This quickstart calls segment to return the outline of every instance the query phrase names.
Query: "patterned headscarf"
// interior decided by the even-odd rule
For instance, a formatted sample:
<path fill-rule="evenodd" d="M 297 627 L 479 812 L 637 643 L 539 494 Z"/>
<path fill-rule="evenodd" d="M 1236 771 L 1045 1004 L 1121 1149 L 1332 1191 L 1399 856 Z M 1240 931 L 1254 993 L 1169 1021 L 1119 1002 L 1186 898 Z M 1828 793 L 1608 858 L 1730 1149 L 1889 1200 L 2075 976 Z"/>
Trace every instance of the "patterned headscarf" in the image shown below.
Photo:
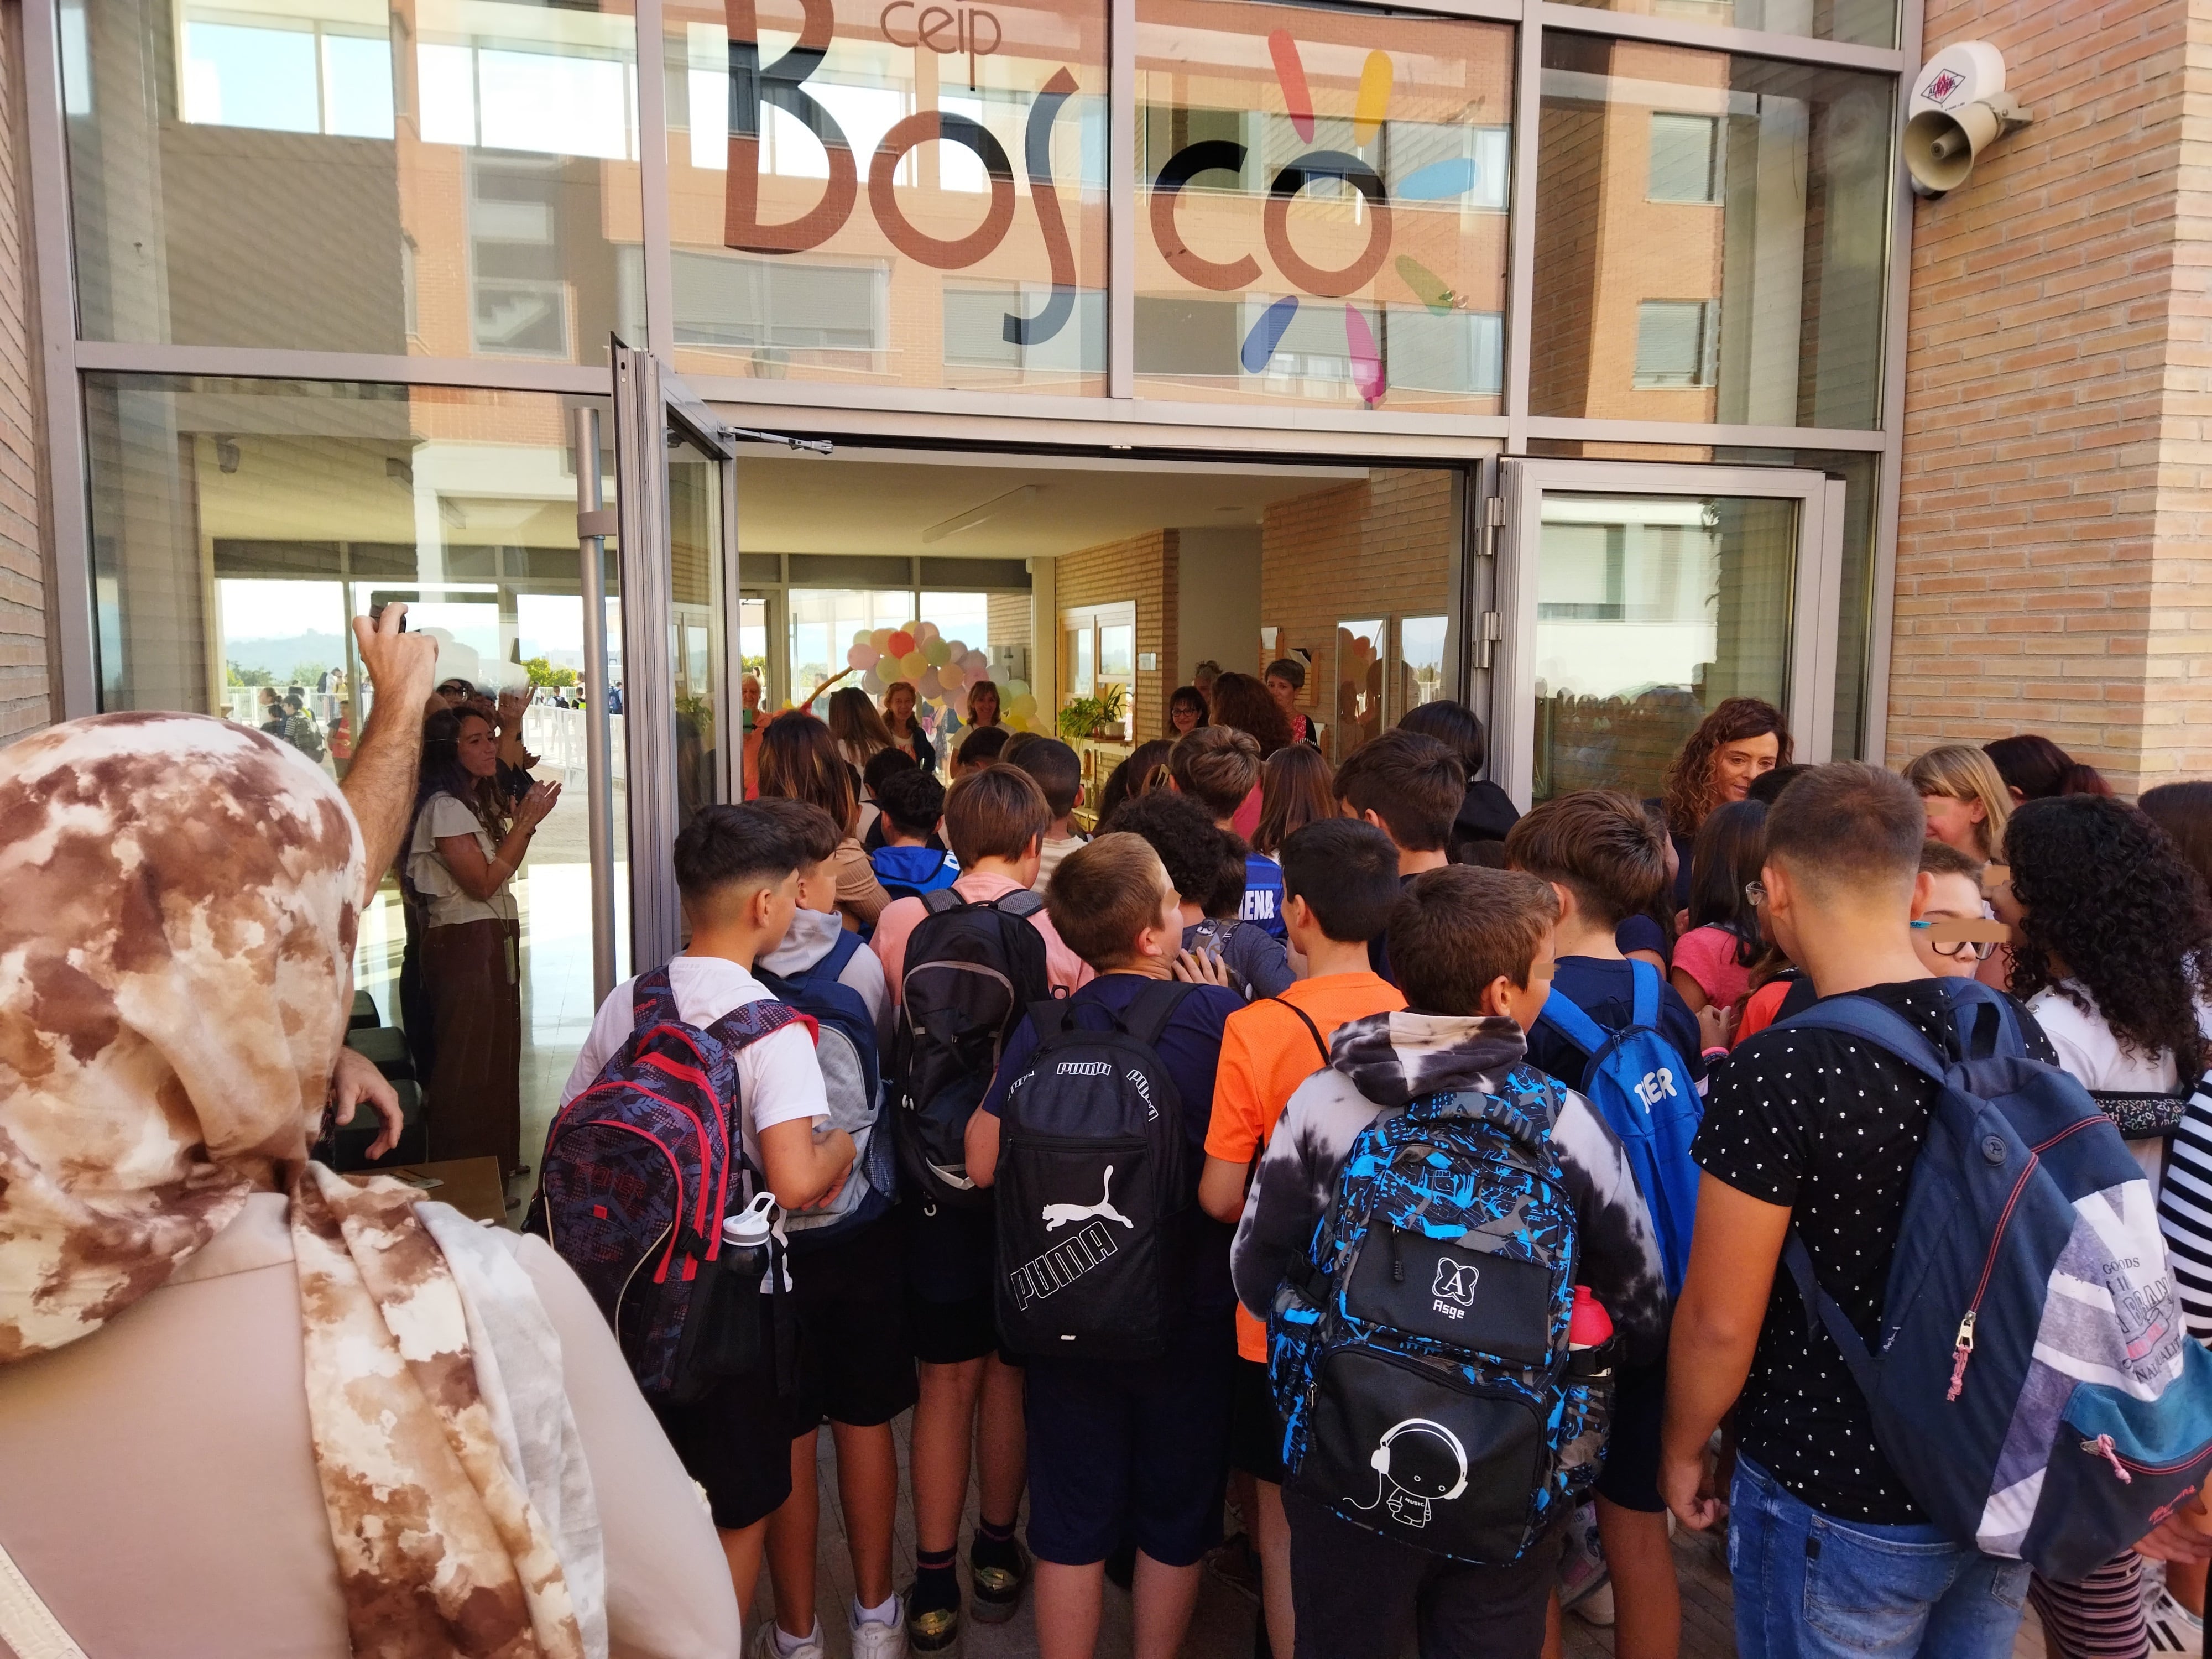
<path fill-rule="evenodd" d="M 79 1340 L 151 1291 L 237 1216 L 251 1194 L 290 1182 L 313 1442 L 356 1655 L 581 1659 L 605 1644 L 583 1638 L 557 1547 L 520 1462 L 503 1390 L 487 1396 L 471 1345 L 471 1303 L 404 1186 L 391 1181 L 357 1186 L 306 1161 L 348 1020 L 364 854 L 356 822 L 331 781 L 293 746 L 237 724 L 174 714 L 115 714 L 56 726 L 0 751 L 0 1364 Z"/>

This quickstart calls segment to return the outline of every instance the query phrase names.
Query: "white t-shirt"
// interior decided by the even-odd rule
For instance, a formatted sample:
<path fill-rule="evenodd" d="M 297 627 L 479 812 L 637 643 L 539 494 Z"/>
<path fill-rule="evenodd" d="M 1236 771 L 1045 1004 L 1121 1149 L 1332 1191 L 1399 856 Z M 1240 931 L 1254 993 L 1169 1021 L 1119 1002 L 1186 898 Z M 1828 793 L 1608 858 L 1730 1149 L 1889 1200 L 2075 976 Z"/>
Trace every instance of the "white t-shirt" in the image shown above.
<path fill-rule="evenodd" d="M 1039 874 L 1033 884 L 1033 890 L 1042 894 L 1047 891 L 1052 874 L 1068 854 L 1086 843 L 1088 837 L 1075 834 L 1064 838 L 1047 836 L 1041 839 Z"/>
<path fill-rule="evenodd" d="M 2025 1004 L 2052 1042 L 2062 1068 L 2092 1091 L 2139 1094 L 2179 1092 L 2180 1082 L 2173 1054 L 2163 1049 L 2149 1056 L 2124 1049 L 2100 1013 L 2084 1010 L 2054 986 L 2039 992 Z M 2167 1144 L 2160 1139 L 2127 1143 L 2157 1192 L 2160 1181 Z M 2212 1007 L 2198 1006 L 2199 1029 L 2212 1036 Z M 2071 987 L 2094 1009 L 2094 1000 L 2084 986 Z"/>
<path fill-rule="evenodd" d="M 439 793 L 428 799 L 416 819 L 409 854 L 408 875 L 412 884 L 429 900 L 427 923 L 433 927 L 488 920 L 516 921 L 519 912 L 510 875 L 488 901 L 475 900 L 463 891 L 436 847 L 438 839 L 472 835 L 487 864 L 494 859 L 498 845 L 468 805 L 449 793 Z"/>
<path fill-rule="evenodd" d="M 741 1134 L 746 1158 L 756 1170 L 763 1169 L 757 1137 L 762 1130 L 794 1119 L 830 1117 L 823 1079 L 806 1025 L 796 1023 L 744 1047 L 736 1055 Z M 680 1018 L 695 1027 L 706 1028 L 736 1007 L 771 999 L 769 993 L 747 969 L 725 958 L 679 956 L 669 963 L 671 983 Z M 633 980 L 619 985 L 602 1005 L 559 1098 L 562 1106 L 593 1082 L 631 1036 L 635 1027 Z"/>

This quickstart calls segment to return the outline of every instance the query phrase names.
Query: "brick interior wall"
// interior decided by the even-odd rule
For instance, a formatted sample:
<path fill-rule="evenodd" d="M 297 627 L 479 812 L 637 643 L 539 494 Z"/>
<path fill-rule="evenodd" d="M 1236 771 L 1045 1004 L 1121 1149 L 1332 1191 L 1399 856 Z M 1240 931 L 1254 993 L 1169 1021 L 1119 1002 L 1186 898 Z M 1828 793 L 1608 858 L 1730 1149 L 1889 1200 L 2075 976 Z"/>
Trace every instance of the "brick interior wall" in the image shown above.
<path fill-rule="evenodd" d="M 2212 615 L 2211 305 L 2203 276 L 2212 258 L 2212 205 L 2202 191 L 2212 147 L 2203 118 L 2212 82 L 2212 7 L 2203 0 L 1930 0 L 1925 29 L 1930 50 L 1961 38 L 1986 39 L 2005 54 L 2009 86 L 2034 110 L 2035 124 L 1983 155 L 1966 187 L 1916 207 L 1887 758 L 1897 763 L 1935 744 L 2039 730 L 2103 769 L 2123 792 L 2212 769 L 2212 662 L 2202 647 Z"/>
<path fill-rule="evenodd" d="M 34 413 L 39 397 L 35 363 L 35 292 L 30 270 L 29 205 L 24 164 L 21 8 L 0 8 L 0 744 L 37 728 L 52 718 L 40 489 L 42 460 Z"/>
<path fill-rule="evenodd" d="M 1056 562 L 1054 600 L 1060 611 L 1123 601 L 1134 602 L 1137 656 L 1156 652 L 1159 669 L 1139 669 L 1133 678 L 1132 730 L 1142 737 L 1164 725 L 1166 695 L 1174 689 L 1169 678 L 1176 661 L 1179 563 L 1178 532 L 1167 529 L 1062 556 Z M 1039 642 L 1035 649 L 1057 648 L 1057 642 Z M 1060 680 L 1064 700 L 1067 681 L 1064 673 Z"/>

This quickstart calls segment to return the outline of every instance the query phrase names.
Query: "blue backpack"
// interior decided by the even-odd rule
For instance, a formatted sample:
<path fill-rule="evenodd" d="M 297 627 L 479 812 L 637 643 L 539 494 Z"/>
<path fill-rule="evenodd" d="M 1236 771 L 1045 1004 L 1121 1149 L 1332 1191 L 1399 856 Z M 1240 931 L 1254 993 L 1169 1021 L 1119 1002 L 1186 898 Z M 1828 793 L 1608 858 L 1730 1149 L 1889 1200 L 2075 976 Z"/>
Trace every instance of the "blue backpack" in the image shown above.
<path fill-rule="evenodd" d="M 1506 1095 L 1434 1093 L 1375 1119 L 1356 1137 L 1306 1255 L 1292 1259 L 1268 1322 L 1271 1389 L 1286 1423 L 1283 1449 L 1287 1484 L 1358 1527 L 1457 1561 L 1494 1565 L 1515 1562 L 1595 1486 L 1610 1413 L 1609 1346 L 1569 1353 L 1568 1329 L 1581 1254 L 1577 1216 L 1550 1142 L 1550 1126 L 1563 1094 L 1555 1083 L 1524 1066 L 1511 1073 Z"/>
<path fill-rule="evenodd" d="M 924 847 L 884 846 L 875 850 L 870 859 L 878 882 L 892 899 L 921 896 L 951 885 L 963 874 L 959 864 L 948 850 Z"/>
<path fill-rule="evenodd" d="M 756 967 L 756 976 L 778 1000 L 813 1021 L 817 1029 L 816 1054 L 823 1077 L 832 1127 L 846 1130 L 855 1144 L 853 1171 L 834 1203 L 826 1208 L 784 1214 L 784 1229 L 795 1253 L 887 1212 L 896 1194 L 896 1154 L 890 1135 L 878 1133 L 883 1086 L 875 1023 L 860 993 L 840 982 L 840 976 L 863 943 L 857 933 L 842 929 L 825 956 L 797 974 L 781 975 Z"/>
<path fill-rule="evenodd" d="M 2212 1354 L 2186 1337 L 2148 1183 L 2118 1131 L 2073 1077 L 2027 1058 L 2011 1001 L 1973 980 L 1946 980 L 1966 1060 L 1949 1062 L 1908 1019 L 1856 994 L 1829 998 L 1779 1025 L 1838 1032 L 1880 1048 L 1941 1085 L 1906 1194 L 1877 1341 L 1871 1346 L 1817 1282 L 1806 1248 L 1793 1231 L 1783 1256 L 1808 1309 L 1839 1348 L 1869 1407 L 1877 1443 L 1929 1519 L 1960 1545 L 2027 1561 L 2052 1580 L 2072 1583 L 2132 1545 L 2199 1487 L 2212 1463 Z"/>
<path fill-rule="evenodd" d="M 1633 992 L 1631 1023 L 1618 1030 L 1604 1028 L 1555 988 L 1538 1018 L 1589 1058 L 1580 1088 L 1622 1143 L 1656 1227 L 1669 1297 L 1678 1295 L 1688 1262 L 1699 1178 L 1690 1149 L 1702 1117 L 1702 1104 L 1685 1059 L 1656 1030 L 1662 1000 L 1660 975 L 1650 963 L 1631 960 Z"/>

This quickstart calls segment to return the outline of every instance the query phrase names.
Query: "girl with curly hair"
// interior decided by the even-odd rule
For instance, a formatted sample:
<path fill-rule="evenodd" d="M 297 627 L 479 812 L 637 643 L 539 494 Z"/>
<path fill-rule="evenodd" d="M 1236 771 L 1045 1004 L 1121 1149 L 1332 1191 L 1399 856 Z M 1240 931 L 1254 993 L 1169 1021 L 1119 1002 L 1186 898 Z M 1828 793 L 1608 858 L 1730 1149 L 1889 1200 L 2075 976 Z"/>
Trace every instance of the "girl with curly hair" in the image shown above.
<path fill-rule="evenodd" d="M 1663 780 L 1661 803 L 1680 864 L 1674 893 L 1678 906 L 1686 906 L 1696 835 L 1711 812 L 1722 805 L 1747 799 L 1753 783 L 1764 773 L 1790 763 L 1794 745 L 1781 712 L 1770 703 L 1753 697 L 1729 697 L 1707 714 L 1670 764 Z"/>

